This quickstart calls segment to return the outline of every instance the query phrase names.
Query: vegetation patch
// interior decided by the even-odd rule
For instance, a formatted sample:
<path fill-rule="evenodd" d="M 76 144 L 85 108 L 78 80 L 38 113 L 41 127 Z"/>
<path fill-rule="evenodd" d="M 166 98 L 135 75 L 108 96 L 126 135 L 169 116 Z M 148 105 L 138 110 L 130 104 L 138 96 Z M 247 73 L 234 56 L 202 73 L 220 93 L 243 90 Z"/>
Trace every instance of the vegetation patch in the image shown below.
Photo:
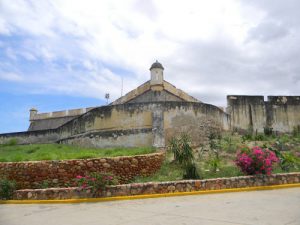
<path fill-rule="evenodd" d="M 175 181 L 185 179 L 194 179 L 185 177 L 186 172 L 182 158 L 186 158 L 195 165 L 198 176 L 202 179 L 242 176 L 248 171 L 248 174 L 266 174 L 275 173 L 296 172 L 300 172 L 300 135 L 295 132 L 291 135 L 286 134 L 277 136 L 270 132 L 266 134 L 242 135 L 235 133 L 215 134 L 211 134 L 208 138 L 207 142 L 200 146 L 193 148 L 193 156 L 191 155 L 189 138 L 184 136 L 173 138 L 169 145 L 165 161 L 159 171 L 155 174 L 149 177 L 138 177 L 131 182 L 150 182 Z M 241 158 L 243 153 L 247 154 L 246 158 Z M 243 160 L 247 158 L 245 164 Z M 241 160 L 239 164 L 237 160 Z M 248 161 L 252 163 L 248 165 Z"/>
<path fill-rule="evenodd" d="M 80 159 L 103 157 L 129 156 L 152 153 L 155 152 L 155 149 L 150 147 L 128 148 L 117 148 L 105 149 L 87 148 L 83 148 L 76 146 L 57 144 L 38 144 L 26 145 L 7 144 L 3 145 L 0 145 L 0 162 L 12 162 L 29 161 L 52 160 L 78 159 Z"/>
<path fill-rule="evenodd" d="M 15 181 L 10 180 L 4 177 L 0 177 L 0 199 L 5 200 L 11 199 L 15 190 L 16 190 L 16 185 Z"/>

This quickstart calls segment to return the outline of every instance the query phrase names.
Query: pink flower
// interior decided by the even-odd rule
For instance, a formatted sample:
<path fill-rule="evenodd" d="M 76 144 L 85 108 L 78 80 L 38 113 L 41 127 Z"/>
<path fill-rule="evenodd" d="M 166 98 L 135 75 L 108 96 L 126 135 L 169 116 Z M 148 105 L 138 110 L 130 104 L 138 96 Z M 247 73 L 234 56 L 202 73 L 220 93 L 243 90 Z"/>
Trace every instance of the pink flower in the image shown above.
<path fill-rule="evenodd" d="M 236 165 L 240 168 L 243 173 L 251 175 L 252 174 L 271 174 L 272 170 L 272 164 L 278 161 L 278 159 L 275 154 L 275 153 L 271 151 L 268 149 L 263 149 L 257 146 L 256 146 L 251 149 L 245 147 L 240 151 L 238 152 L 236 160 Z"/>
<path fill-rule="evenodd" d="M 79 179 L 83 178 L 83 176 L 79 175 L 77 175 L 76 178 Z"/>

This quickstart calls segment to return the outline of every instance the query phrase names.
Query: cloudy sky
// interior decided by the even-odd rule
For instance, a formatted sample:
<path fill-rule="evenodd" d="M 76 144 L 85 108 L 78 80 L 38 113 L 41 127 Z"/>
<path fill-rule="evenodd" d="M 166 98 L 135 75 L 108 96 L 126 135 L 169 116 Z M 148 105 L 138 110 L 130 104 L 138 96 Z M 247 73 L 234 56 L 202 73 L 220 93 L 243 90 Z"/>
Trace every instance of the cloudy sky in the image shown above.
<path fill-rule="evenodd" d="M 105 104 L 104 94 L 109 91 L 112 100 L 120 97 L 122 78 L 124 82 L 124 92 L 127 92 L 149 79 L 149 67 L 157 58 L 165 68 L 165 79 L 204 102 L 226 106 L 226 95 L 232 94 L 259 95 L 300 95 L 300 0 L 246 0 L 242 1 L 232 0 L 187 0 L 183 1 L 169 0 L 47 0 L 0 0 L 0 133 L 26 130 L 28 126 L 29 108 L 35 107 L 42 112 L 101 105 Z"/>

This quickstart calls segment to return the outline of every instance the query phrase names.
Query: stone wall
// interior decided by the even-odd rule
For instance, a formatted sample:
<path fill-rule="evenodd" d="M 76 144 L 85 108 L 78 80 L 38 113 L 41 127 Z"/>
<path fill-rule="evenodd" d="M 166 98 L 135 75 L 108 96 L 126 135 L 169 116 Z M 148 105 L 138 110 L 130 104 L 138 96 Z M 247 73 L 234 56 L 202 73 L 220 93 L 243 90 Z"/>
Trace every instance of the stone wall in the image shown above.
<path fill-rule="evenodd" d="M 47 130 L 36 131 L 18 132 L 10 133 L 0 134 L 0 144 L 4 144 L 11 140 L 12 139 L 16 139 L 18 143 L 19 144 L 23 144 L 42 143 L 54 143 L 58 140 L 60 139 L 60 135 L 57 129 L 49 129 Z"/>
<path fill-rule="evenodd" d="M 144 129 L 133 129 L 129 130 L 107 131 L 97 131 L 85 133 L 61 139 L 58 142 L 62 144 L 69 144 L 78 146 L 91 147 L 101 148 L 122 147 L 137 147 L 135 146 L 143 147 L 152 146 L 153 142 L 153 137 L 152 128 Z M 153 146 L 156 147 L 162 147 L 160 146 Z"/>
<path fill-rule="evenodd" d="M 72 116 L 78 116 L 83 114 L 91 110 L 96 107 L 89 107 L 89 108 L 71 109 L 69 110 L 57 111 L 45 113 L 37 113 L 39 111 L 35 110 L 36 113 L 33 113 L 30 116 L 30 121 L 47 119 L 58 118 Z"/>
<path fill-rule="evenodd" d="M 119 105 L 104 106 L 95 108 L 84 114 L 77 117 L 57 128 L 41 131 L 35 131 L 7 134 L 0 134 L 0 144 L 5 142 L 12 138 L 17 138 L 20 144 L 37 143 L 49 143 L 53 142 L 73 144 L 94 147 L 114 147 L 125 146 L 129 147 L 142 146 L 164 147 L 172 135 L 177 135 L 182 132 L 188 131 L 189 134 L 193 134 L 194 143 L 200 144 L 213 130 L 228 130 L 229 126 L 229 116 L 216 106 L 195 102 L 181 102 L 175 101 L 173 102 L 141 103 L 131 103 Z"/>
<path fill-rule="evenodd" d="M 232 130 L 245 131 L 250 130 L 254 131 L 263 132 L 265 127 L 269 128 L 273 128 L 274 131 L 280 133 L 292 132 L 295 127 L 300 126 L 300 96 L 268 96 L 268 101 L 264 101 L 264 96 L 227 96 L 227 104 L 228 102 L 227 112 L 230 116 L 230 127 Z"/>
<path fill-rule="evenodd" d="M 166 144 L 174 136 L 178 135 L 183 132 L 189 134 L 193 142 L 193 145 L 197 146 L 206 141 L 211 133 L 217 133 L 229 129 L 229 116 L 217 107 L 212 105 L 201 103 L 188 103 L 184 102 L 179 104 L 166 103 L 164 113 L 164 124 L 165 138 Z"/>
<path fill-rule="evenodd" d="M 273 128 L 273 130 L 278 131 L 283 133 L 286 132 L 292 132 L 293 130 L 296 126 L 300 126 L 300 96 L 268 96 L 268 102 L 266 102 L 267 106 L 267 124 L 268 126 Z"/>
<path fill-rule="evenodd" d="M 105 191 L 97 193 L 97 197 L 103 197 L 126 196 L 134 195 L 155 194 L 160 194 L 178 192 L 186 192 L 210 190 L 228 189 L 237 188 L 254 187 L 285 184 L 294 184 L 300 182 L 300 173 L 276 174 L 268 176 L 263 175 L 235 177 L 229 178 L 222 178 L 202 180 L 189 180 L 166 182 L 160 182 L 140 183 L 112 186 L 108 186 Z M 89 198 L 94 196 L 89 189 L 85 190 L 82 190 L 78 188 L 54 188 L 50 189 L 40 189 L 32 190 L 34 189 L 20 190 L 16 191 L 14 195 L 14 199 L 19 200 L 25 200 L 62 199 L 68 199 Z"/>
<path fill-rule="evenodd" d="M 73 184 L 74 178 L 78 175 L 84 175 L 93 172 L 110 172 L 119 177 L 122 183 L 127 182 L 137 176 L 149 176 L 159 170 L 164 159 L 164 153 L 153 153 L 155 154 L 142 155 L 127 157 L 99 158 L 80 160 L 70 160 L 48 161 L 17 162 L 0 163 L 0 174 L 4 175 L 8 178 L 17 182 L 18 189 L 31 188 L 40 188 L 46 181 L 50 187 L 63 187 L 67 184 Z"/>

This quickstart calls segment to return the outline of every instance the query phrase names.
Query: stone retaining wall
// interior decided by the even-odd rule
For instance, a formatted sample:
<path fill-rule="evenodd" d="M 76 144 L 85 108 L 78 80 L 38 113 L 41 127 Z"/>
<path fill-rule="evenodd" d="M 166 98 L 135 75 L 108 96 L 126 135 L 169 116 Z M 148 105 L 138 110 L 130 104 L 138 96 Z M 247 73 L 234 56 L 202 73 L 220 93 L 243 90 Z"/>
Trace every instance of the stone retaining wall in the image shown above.
<path fill-rule="evenodd" d="M 105 191 L 100 192 L 95 195 L 89 189 L 85 190 L 81 190 L 80 188 L 61 188 L 39 189 L 35 189 L 19 190 L 15 192 L 14 199 L 19 200 L 24 200 L 28 199 L 32 200 L 55 199 L 72 199 L 96 197 L 102 197 L 125 196 L 132 195 L 155 194 L 178 192 L 186 192 L 206 190 L 211 190 L 235 188 L 251 187 L 273 185 L 300 183 L 300 172 L 295 173 L 281 174 L 276 174 L 268 176 L 264 175 L 248 176 L 244 176 L 228 178 L 224 178 L 201 180 L 187 180 L 171 182 L 159 182 L 139 183 L 120 185 L 112 186 L 108 186 Z"/>
<path fill-rule="evenodd" d="M 153 154 L 121 157 L 105 158 L 98 158 L 82 160 L 71 160 L 49 161 L 14 162 L 0 163 L 0 175 L 3 175 L 17 182 L 18 189 L 31 188 L 41 188 L 47 181 L 47 186 L 52 187 L 65 187 L 65 185 L 74 185 L 74 178 L 78 175 L 84 175 L 93 172 L 111 172 L 120 178 L 120 182 L 124 183 L 137 176 L 148 176 L 159 170 L 164 159 L 164 153 L 155 153 Z"/>

